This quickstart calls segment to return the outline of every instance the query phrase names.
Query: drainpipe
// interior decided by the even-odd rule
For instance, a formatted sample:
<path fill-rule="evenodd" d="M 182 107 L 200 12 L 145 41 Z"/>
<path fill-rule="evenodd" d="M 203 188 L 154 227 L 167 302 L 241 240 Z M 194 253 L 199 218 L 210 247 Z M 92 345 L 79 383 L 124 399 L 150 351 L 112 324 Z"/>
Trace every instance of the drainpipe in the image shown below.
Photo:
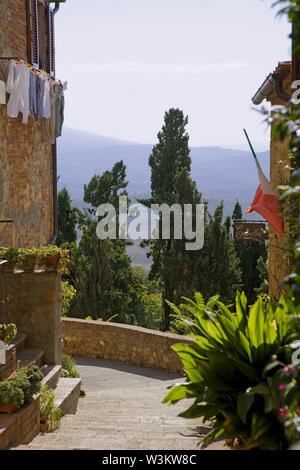
<path fill-rule="evenodd" d="M 60 7 L 60 3 L 56 2 L 55 5 L 55 7 L 53 11 L 54 15 L 57 13 Z"/>
<path fill-rule="evenodd" d="M 280 73 L 273 73 L 273 77 L 275 81 L 275 90 L 278 97 L 279 98 L 285 102 L 289 102 L 291 98 L 291 96 L 285 92 L 284 93 L 283 86 L 283 82 L 284 78 L 289 74 L 285 73 L 282 73 L 278 72 Z"/>
<path fill-rule="evenodd" d="M 52 146 L 52 156 L 53 166 L 52 170 L 53 184 L 53 236 L 50 243 L 51 245 L 55 245 L 58 234 L 58 209 L 57 188 L 57 147 L 56 140 L 55 142 Z"/>
<path fill-rule="evenodd" d="M 53 165 L 52 171 L 53 183 L 53 236 L 50 243 L 53 246 L 56 242 L 58 234 L 58 211 L 57 188 L 57 145 L 55 140 L 55 144 L 52 145 Z M 60 7 L 60 3 L 56 1 L 55 6 L 53 11 L 54 15 L 57 13 Z"/>

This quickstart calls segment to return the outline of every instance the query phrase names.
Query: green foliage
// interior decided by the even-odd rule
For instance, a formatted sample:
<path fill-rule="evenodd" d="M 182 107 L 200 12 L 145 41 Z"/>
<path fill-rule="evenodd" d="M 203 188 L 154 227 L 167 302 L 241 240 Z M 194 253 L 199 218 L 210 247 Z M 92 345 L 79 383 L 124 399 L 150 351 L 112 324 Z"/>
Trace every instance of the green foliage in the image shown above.
<path fill-rule="evenodd" d="M 285 358 L 286 348 L 296 336 L 291 328 L 290 309 L 289 302 L 282 297 L 278 305 L 271 302 L 264 306 L 261 297 L 249 309 L 245 294 L 237 293 L 235 312 L 231 312 L 215 295 L 206 305 L 202 295 L 197 293 L 194 301 L 185 298 L 186 303 L 177 308 L 172 304 L 172 308 L 178 319 L 189 331 L 195 341 L 194 345 L 180 344 L 173 346 L 182 361 L 187 378 L 186 383 L 173 387 L 163 401 L 173 404 L 184 398 L 194 398 L 194 404 L 179 416 L 187 418 L 202 418 L 206 421 L 211 421 L 213 425 L 212 431 L 204 438 L 205 442 L 220 436 L 230 441 L 242 436 L 245 441 L 245 449 L 256 447 L 264 449 L 277 449 L 288 445 L 284 427 L 278 417 L 278 408 L 274 407 L 274 403 L 265 406 L 264 396 L 267 392 L 269 376 L 272 377 L 272 367 L 266 368 L 272 357 Z"/>
<path fill-rule="evenodd" d="M 300 237 L 300 139 L 299 135 L 300 125 L 300 104 L 296 104 L 292 99 L 286 106 L 272 108 L 270 112 L 262 110 L 267 116 L 267 120 L 272 126 L 272 132 L 273 138 L 288 142 L 289 152 L 289 164 L 291 171 L 291 176 L 288 184 L 279 186 L 281 207 L 281 211 L 289 225 L 289 234 L 290 242 L 288 248 L 290 250 L 291 258 L 295 255 L 295 270 L 286 280 L 285 285 L 289 285 L 292 289 L 297 303 L 300 303 L 299 259 L 297 255 Z M 280 8 L 278 15 L 287 17 L 292 24 L 292 32 L 291 37 L 293 41 L 293 47 L 292 52 L 293 58 L 300 55 L 300 0 L 278 0 L 272 5 Z M 286 250 L 287 246 L 282 248 Z"/>
<path fill-rule="evenodd" d="M 2 332 L 3 335 L 4 333 L 4 342 L 8 344 L 11 344 L 17 333 L 17 329 L 15 324 L 0 324 L 0 336 Z"/>
<path fill-rule="evenodd" d="M 59 427 L 61 420 L 62 415 L 60 409 L 55 406 L 55 394 L 53 390 L 48 388 L 47 384 L 43 384 L 41 388 L 40 403 L 40 416 L 41 422 L 48 422 L 48 431 L 53 431 Z"/>
<path fill-rule="evenodd" d="M 164 115 L 164 125 L 158 135 L 158 142 L 153 148 L 149 160 L 149 165 L 151 169 L 151 199 L 139 201 L 149 207 L 153 204 L 168 204 L 171 208 L 172 204 L 179 204 L 182 209 L 184 204 L 193 204 L 194 211 L 196 204 L 201 202 L 201 196 L 197 190 L 195 182 L 190 177 L 191 163 L 189 144 L 189 138 L 186 128 L 188 121 L 181 110 L 172 108 Z M 153 260 L 150 273 L 150 278 L 159 280 L 162 285 L 163 305 L 164 311 L 162 329 L 168 330 L 170 322 L 170 310 L 165 300 L 175 301 L 187 292 L 188 280 L 184 278 L 190 266 L 185 246 L 186 240 L 175 240 L 173 226 L 174 216 L 172 213 L 170 240 L 162 239 L 162 229 L 161 216 L 158 229 L 159 239 L 144 241 L 141 245 L 150 247 L 149 254 Z"/>
<path fill-rule="evenodd" d="M 255 303 L 257 293 L 256 289 L 262 287 L 261 273 L 260 269 L 263 269 L 263 262 L 266 263 L 267 257 L 267 247 L 264 241 L 263 243 L 253 241 L 241 241 L 234 241 L 234 245 L 236 253 L 240 261 L 240 265 L 242 273 L 242 288 L 248 299 L 249 304 Z M 235 206 L 232 219 L 243 220 L 242 209 L 238 201 Z"/>
<path fill-rule="evenodd" d="M 42 374 L 37 366 L 31 366 L 31 367 L 19 369 L 12 377 L 6 380 L 0 381 L 0 403 L 9 403 L 17 407 L 17 408 L 21 406 L 25 403 L 30 403 L 34 394 L 39 393 L 41 386 L 41 382 L 43 378 Z"/>
<path fill-rule="evenodd" d="M 255 288 L 254 287 L 254 291 L 257 296 L 262 295 L 267 295 L 269 291 L 268 275 L 268 271 L 267 260 L 266 262 L 262 256 L 258 258 L 257 263 L 257 270 L 259 274 L 259 279 L 260 283 L 259 287 Z"/>
<path fill-rule="evenodd" d="M 69 194 L 66 188 L 63 188 L 58 194 L 58 233 L 57 237 L 56 242 L 58 246 L 66 242 L 71 243 L 76 241 L 77 235 L 76 231 L 77 217 L 77 210 L 72 207 L 72 202 Z"/>
<path fill-rule="evenodd" d="M 32 396 L 40 392 L 41 387 L 41 383 L 43 379 L 43 375 L 37 366 L 34 365 L 29 367 L 19 369 L 15 375 L 11 378 L 9 380 L 16 388 L 20 388 L 24 394 L 24 402 L 29 404 L 32 400 Z"/>
<path fill-rule="evenodd" d="M 65 353 L 62 354 L 61 364 L 64 371 L 67 371 L 68 375 L 68 377 L 73 378 L 80 378 L 80 375 L 78 371 L 77 372 L 76 364 L 75 360 L 69 355 Z"/>
<path fill-rule="evenodd" d="M 22 390 L 14 385 L 11 381 L 5 380 L 1 381 L 0 382 L 0 403 L 3 403 L 10 404 L 18 408 L 22 406 L 24 402 L 24 394 Z"/>
<path fill-rule="evenodd" d="M 72 285 L 67 281 L 62 281 L 62 297 L 61 314 L 62 316 L 66 316 L 69 312 L 70 306 L 72 301 L 76 296 L 77 292 L 73 285 Z"/>
<path fill-rule="evenodd" d="M 236 253 L 232 237 L 227 225 L 223 221 L 223 203 L 220 203 L 217 207 L 213 216 L 207 212 L 205 224 L 205 243 L 200 253 L 188 255 L 192 257 L 192 267 L 187 276 L 187 282 L 192 288 L 192 292 L 188 292 L 188 295 L 192 295 L 200 289 L 207 301 L 216 292 L 224 303 L 229 304 L 234 301 L 235 294 L 237 289 L 242 287 L 240 261 Z"/>

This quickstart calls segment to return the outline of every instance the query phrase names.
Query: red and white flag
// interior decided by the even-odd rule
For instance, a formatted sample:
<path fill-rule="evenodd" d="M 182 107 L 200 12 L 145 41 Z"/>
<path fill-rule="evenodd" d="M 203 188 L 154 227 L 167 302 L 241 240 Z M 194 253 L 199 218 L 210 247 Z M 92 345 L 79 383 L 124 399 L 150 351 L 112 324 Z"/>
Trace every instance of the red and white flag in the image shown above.
<path fill-rule="evenodd" d="M 264 174 L 257 159 L 255 157 L 260 184 L 257 190 L 253 201 L 250 207 L 247 209 L 246 214 L 256 211 L 258 213 L 268 221 L 279 234 L 281 236 L 283 232 L 283 219 L 280 215 L 280 209 L 278 201 L 278 198 L 274 189 Z"/>

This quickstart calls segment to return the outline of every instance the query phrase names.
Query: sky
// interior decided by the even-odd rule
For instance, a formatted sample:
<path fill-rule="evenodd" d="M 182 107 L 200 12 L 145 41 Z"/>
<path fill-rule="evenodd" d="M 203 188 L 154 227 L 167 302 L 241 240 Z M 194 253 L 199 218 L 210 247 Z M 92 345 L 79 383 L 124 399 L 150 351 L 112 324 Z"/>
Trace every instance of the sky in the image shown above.
<path fill-rule="evenodd" d="M 257 150 L 267 149 L 269 144 L 269 132 L 261 114 L 254 109 L 251 99 L 268 74 L 276 68 L 278 62 L 290 59 L 291 50 L 289 37 L 290 26 L 284 18 L 275 19 L 276 9 L 271 9 L 272 0 L 85 0 L 67 0 L 56 15 L 56 74 L 59 79 L 69 81 L 66 97 L 65 126 L 134 142 L 151 144 L 157 142 L 157 135 L 163 124 L 164 113 L 171 107 L 179 107 L 189 118 L 188 130 L 191 146 L 227 146 L 235 148 L 247 148 L 242 129 L 246 128 Z"/>

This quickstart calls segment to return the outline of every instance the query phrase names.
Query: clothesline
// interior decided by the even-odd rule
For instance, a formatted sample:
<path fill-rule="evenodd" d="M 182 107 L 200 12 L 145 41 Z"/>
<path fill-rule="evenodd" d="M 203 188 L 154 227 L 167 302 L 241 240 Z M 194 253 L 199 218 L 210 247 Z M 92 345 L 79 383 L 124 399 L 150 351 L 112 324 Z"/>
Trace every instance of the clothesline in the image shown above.
<path fill-rule="evenodd" d="M 37 76 L 39 76 L 47 80 L 52 84 L 61 84 L 62 86 L 63 82 L 60 80 L 56 80 L 44 70 L 37 69 L 33 66 L 22 59 L 21 59 L 17 57 L 0 57 L 0 60 L 11 60 L 15 61 L 17 65 L 19 65 L 23 64 L 33 73 Z"/>
<path fill-rule="evenodd" d="M 0 58 L 0 60 L 10 60 L 10 65 L 6 84 L 0 79 L 0 104 L 6 104 L 6 92 L 10 95 L 7 104 L 7 115 L 12 118 L 17 118 L 20 112 L 23 114 L 22 124 L 27 124 L 29 115 L 33 116 L 37 120 L 41 120 L 41 124 L 42 142 L 55 143 L 55 139 L 61 136 L 64 118 L 64 92 L 67 88 L 67 82 L 62 83 L 61 81 L 55 80 L 46 72 L 37 70 L 31 65 L 21 59 L 15 58 Z"/>

